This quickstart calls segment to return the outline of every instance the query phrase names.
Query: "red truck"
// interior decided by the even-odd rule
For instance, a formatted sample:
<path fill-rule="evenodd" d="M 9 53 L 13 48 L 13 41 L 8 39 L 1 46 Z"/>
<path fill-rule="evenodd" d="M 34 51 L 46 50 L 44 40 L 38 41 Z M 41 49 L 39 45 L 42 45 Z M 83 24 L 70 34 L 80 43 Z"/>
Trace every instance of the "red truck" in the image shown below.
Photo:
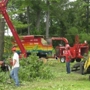
<path fill-rule="evenodd" d="M 51 43 L 47 44 L 49 43 L 45 40 L 43 35 L 28 35 L 24 36 L 21 36 L 20 39 L 22 44 L 26 51 L 27 55 L 28 56 L 32 54 L 32 52 L 36 52 L 39 57 L 42 58 L 40 57 L 45 57 L 46 59 L 47 56 L 51 56 L 52 54 L 53 47 Z M 21 54 L 21 51 L 16 41 L 14 39 L 13 44 L 15 46 L 18 53 Z"/>

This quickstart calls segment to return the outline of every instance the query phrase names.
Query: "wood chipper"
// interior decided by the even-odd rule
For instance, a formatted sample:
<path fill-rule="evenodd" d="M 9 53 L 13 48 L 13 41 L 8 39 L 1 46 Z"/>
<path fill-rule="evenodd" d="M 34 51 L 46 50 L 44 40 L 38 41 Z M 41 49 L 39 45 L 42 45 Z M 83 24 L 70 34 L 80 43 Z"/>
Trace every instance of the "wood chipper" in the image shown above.
<path fill-rule="evenodd" d="M 55 51 L 56 49 L 56 54 L 55 55 L 59 58 L 60 58 L 61 63 L 62 62 L 65 62 L 65 58 L 64 53 L 65 48 L 68 44 L 70 47 L 70 51 L 72 55 L 72 59 L 71 62 L 74 62 L 76 59 L 76 62 L 80 62 L 83 57 L 83 56 L 86 52 L 87 54 L 89 50 L 89 46 L 87 42 L 81 43 L 79 41 L 79 37 L 80 36 L 76 35 L 75 40 L 75 42 L 73 46 L 70 46 L 68 41 L 67 38 L 61 37 L 52 37 L 52 41 L 58 40 L 59 41 L 63 41 L 65 45 L 60 45 L 56 46 Z"/>

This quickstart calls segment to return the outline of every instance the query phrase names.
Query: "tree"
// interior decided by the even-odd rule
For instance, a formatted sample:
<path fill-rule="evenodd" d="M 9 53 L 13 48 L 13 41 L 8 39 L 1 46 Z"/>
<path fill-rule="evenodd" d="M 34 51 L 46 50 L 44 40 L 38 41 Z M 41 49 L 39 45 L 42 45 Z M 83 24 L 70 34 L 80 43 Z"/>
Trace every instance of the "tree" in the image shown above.
<path fill-rule="evenodd" d="M 13 22 L 14 22 L 15 26 L 17 29 L 19 34 L 24 35 L 30 34 L 37 35 L 45 35 L 46 37 L 46 38 L 54 36 L 58 36 L 70 38 L 66 35 L 71 31 L 71 29 L 73 30 L 73 27 L 77 29 L 78 31 L 78 33 L 86 32 L 86 25 L 87 27 L 86 18 L 86 7 L 89 5 L 83 0 L 78 0 L 74 2 L 69 2 L 69 0 L 38 0 L 14 0 L 16 1 L 11 0 L 11 3 L 14 2 L 9 9 L 9 10 L 12 14 L 12 18 Z M 90 21 L 88 16 L 88 18 L 88 28 L 90 27 L 89 25 Z M 14 15 L 13 14 L 17 14 L 16 16 Z M 75 32 L 72 32 L 72 33 L 73 34 Z M 72 35 L 69 36 L 72 37 Z M 12 12 L 11 11 L 12 9 Z"/>
<path fill-rule="evenodd" d="M 48 10 L 47 8 L 46 17 L 46 39 L 50 38 L 49 37 L 49 29 L 50 23 L 49 19 L 50 15 L 49 12 L 50 14 L 49 7 L 50 3 L 49 0 L 47 0 L 46 4 L 47 3 Z"/>
<path fill-rule="evenodd" d="M 85 0 L 86 4 L 86 30 L 88 34 L 89 32 L 89 0 Z"/>

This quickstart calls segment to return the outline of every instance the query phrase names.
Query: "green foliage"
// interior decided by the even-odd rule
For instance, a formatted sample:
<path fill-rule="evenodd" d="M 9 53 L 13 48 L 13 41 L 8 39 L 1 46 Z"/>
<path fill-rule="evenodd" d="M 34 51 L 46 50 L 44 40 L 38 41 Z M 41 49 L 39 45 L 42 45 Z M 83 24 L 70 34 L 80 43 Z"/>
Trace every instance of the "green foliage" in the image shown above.
<path fill-rule="evenodd" d="M 4 52 L 3 57 L 4 59 L 8 57 L 10 54 L 11 56 L 11 53 L 12 41 L 13 38 L 9 36 L 5 36 L 4 39 Z"/>
<path fill-rule="evenodd" d="M 33 52 L 31 56 L 30 54 L 30 56 L 26 58 L 22 58 L 20 61 L 20 65 L 21 65 L 20 69 L 20 73 L 19 73 L 21 81 L 22 80 L 29 81 L 37 78 L 44 79 L 50 79 L 53 75 L 50 70 L 49 67 L 44 64 L 42 60 L 40 60 L 38 56 L 34 53 Z"/>
<path fill-rule="evenodd" d="M 80 38 L 80 43 L 84 42 L 85 40 L 89 43 L 87 44 L 90 44 L 90 35 L 85 33 L 82 33 L 78 36 L 80 37 L 79 40 Z"/>
<path fill-rule="evenodd" d="M 75 42 L 75 37 L 78 33 L 78 29 L 75 27 L 71 27 L 68 31 L 67 29 L 67 34 L 65 35 L 67 39 L 68 40 L 70 45 L 73 45 Z"/>
<path fill-rule="evenodd" d="M 49 24 L 50 22 L 49 29 L 49 37 L 56 36 L 65 37 L 65 36 L 69 39 L 71 44 L 75 43 L 73 41 L 75 37 L 71 35 L 73 34 L 77 34 L 78 33 L 74 30 L 78 29 L 77 30 L 79 34 L 83 32 L 86 33 L 87 28 L 88 26 L 88 31 L 90 34 L 89 30 L 90 24 L 89 26 L 90 21 L 86 14 L 89 13 L 85 10 L 87 10 L 88 2 L 86 2 L 83 0 L 77 0 L 74 2 L 69 2 L 69 0 L 48 0 L 50 4 L 49 3 L 49 7 L 48 6 L 47 8 L 47 4 L 45 0 L 15 0 L 16 1 L 10 0 L 8 6 L 8 10 L 17 30 L 19 34 L 23 34 L 24 35 L 28 34 L 28 26 L 30 26 L 30 31 L 29 29 L 30 34 L 38 35 L 42 34 L 45 35 L 46 33 L 46 16 L 47 18 L 46 13 L 48 9 L 49 8 L 50 17 Z M 29 5 L 30 10 L 28 10 L 29 16 L 27 14 L 27 8 Z M 27 20 L 29 20 L 29 22 L 27 25 Z M 66 34 L 71 34 L 67 36 L 66 35 Z M 87 21 L 88 18 L 88 23 Z"/>
<path fill-rule="evenodd" d="M 56 77 L 52 79 L 42 80 L 44 79 L 39 79 L 32 82 L 24 81 L 21 82 L 22 86 L 18 87 L 16 87 L 15 88 L 14 83 L 9 84 L 5 83 L 4 84 L 1 80 L 0 83 L 0 90 L 88 90 L 90 89 L 90 85 L 89 76 L 88 74 L 84 75 L 81 75 L 79 72 L 79 70 L 75 72 L 71 72 L 71 74 L 67 74 L 66 71 L 66 65 L 65 63 L 61 63 L 56 60 L 52 59 L 49 59 L 48 63 L 46 64 L 49 65 L 50 70 L 54 72 L 54 74 Z M 5 78 L 7 73 L 3 73 L 3 75 L 0 71 L 0 79 L 4 78 L 4 76 Z M 76 63 L 75 61 L 75 63 L 71 63 L 71 67 Z M 7 79 L 4 79 L 4 83 L 6 80 Z"/>

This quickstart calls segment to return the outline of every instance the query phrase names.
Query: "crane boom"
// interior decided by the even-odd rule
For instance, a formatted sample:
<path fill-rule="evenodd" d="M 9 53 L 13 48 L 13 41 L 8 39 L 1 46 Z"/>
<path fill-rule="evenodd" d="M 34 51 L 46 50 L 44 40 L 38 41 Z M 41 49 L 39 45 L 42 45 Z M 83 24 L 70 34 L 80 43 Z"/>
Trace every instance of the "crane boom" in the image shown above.
<path fill-rule="evenodd" d="M 23 45 L 22 44 L 20 39 L 12 23 L 6 10 L 6 7 L 8 0 L 3 0 L 1 1 L 0 2 L 0 12 L 4 17 L 4 18 L 6 21 L 14 37 L 14 38 L 16 41 L 21 51 L 21 52 L 24 56 L 24 57 L 28 56 L 26 55 L 26 51 Z"/>

